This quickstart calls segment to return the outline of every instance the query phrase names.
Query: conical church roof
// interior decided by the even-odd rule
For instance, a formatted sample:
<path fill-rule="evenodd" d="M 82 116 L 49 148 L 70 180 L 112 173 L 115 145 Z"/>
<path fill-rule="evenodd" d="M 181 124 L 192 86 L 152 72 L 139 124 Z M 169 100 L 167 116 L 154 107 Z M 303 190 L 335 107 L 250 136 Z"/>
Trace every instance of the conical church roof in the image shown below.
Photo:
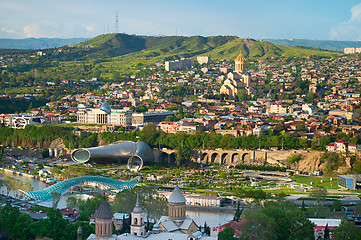
<path fill-rule="evenodd" d="M 239 62 L 243 62 L 246 61 L 246 60 L 242 53 L 241 54 L 241 50 L 240 53 L 235 60 L 235 61 Z"/>
<path fill-rule="evenodd" d="M 168 200 L 169 203 L 186 203 L 186 200 L 179 187 L 177 186 L 176 186 Z"/>
<path fill-rule="evenodd" d="M 95 218 L 102 219 L 112 219 L 113 217 L 113 215 L 107 202 L 105 198 L 106 197 L 104 197 L 101 202 L 99 207 L 96 211 L 95 215 Z"/>
<path fill-rule="evenodd" d="M 143 211 L 140 205 L 139 196 L 139 192 L 137 195 L 137 199 L 136 204 L 132 212 L 135 213 L 142 213 Z"/>

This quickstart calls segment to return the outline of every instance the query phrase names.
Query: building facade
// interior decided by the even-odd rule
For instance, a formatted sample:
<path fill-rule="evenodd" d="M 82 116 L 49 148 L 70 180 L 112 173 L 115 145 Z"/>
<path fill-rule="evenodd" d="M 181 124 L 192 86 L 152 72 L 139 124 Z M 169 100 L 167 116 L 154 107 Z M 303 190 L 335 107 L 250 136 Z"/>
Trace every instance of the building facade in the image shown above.
<path fill-rule="evenodd" d="M 338 186 L 347 189 L 351 189 L 355 190 L 357 189 L 361 189 L 361 174 L 349 174 L 347 175 L 338 175 Z"/>
<path fill-rule="evenodd" d="M 211 59 L 210 56 L 198 56 L 197 59 L 198 63 L 202 65 L 203 64 L 207 64 L 209 63 Z"/>
<path fill-rule="evenodd" d="M 132 116 L 132 126 L 136 126 L 135 127 L 139 126 L 143 126 L 148 123 L 158 124 L 159 123 L 163 121 L 168 117 L 166 116 L 174 116 L 174 113 L 172 112 L 158 112 L 154 111 L 154 112 L 133 113 Z"/>
<path fill-rule="evenodd" d="M 183 59 L 172 61 L 166 61 L 165 64 L 165 70 L 168 71 L 179 70 L 185 68 L 187 69 L 192 67 L 194 64 L 194 63 L 193 59 L 189 58 L 183 58 Z"/>
<path fill-rule="evenodd" d="M 86 108 L 86 106 L 82 104 L 79 105 L 77 113 L 77 123 L 98 124 L 108 124 L 120 126 L 131 126 L 132 122 L 132 117 L 133 111 L 127 108 L 125 109 L 111 109 L 109 103 L 105 102 L 99 109 L 95 108 Z"/>

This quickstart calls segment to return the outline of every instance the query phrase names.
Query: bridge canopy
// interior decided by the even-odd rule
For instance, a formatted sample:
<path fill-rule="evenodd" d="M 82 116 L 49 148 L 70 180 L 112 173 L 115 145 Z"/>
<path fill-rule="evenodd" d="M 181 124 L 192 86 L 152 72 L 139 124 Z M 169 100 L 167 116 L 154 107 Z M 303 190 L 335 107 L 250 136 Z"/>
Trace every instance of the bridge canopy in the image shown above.
<path fill-rule="evenodd" d="M 56 198 L 62 195 L 66 192 L 72 187 L 85 183 L 90 182 L 95 182 L 100 184 L 113 190 L 119 190 L 130 189 L 134 187 L 138 181 L 138 176 L 128 181 L 120 181 L 108 178 L 96 176 L 85 176 L 83 177 L 79 177 L 73 178 L 59 182 L 40 191 L 33 191 L 35 192 L 27 191 L 20 191 L 28 198 L 40 201 L 51 201 Z"/>

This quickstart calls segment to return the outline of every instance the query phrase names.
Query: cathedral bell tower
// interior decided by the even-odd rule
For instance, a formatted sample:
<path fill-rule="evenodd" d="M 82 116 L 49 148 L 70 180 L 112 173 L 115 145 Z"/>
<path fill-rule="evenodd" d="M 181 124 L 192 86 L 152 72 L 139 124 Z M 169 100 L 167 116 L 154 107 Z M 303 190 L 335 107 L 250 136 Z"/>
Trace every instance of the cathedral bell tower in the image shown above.
<path fill-rule="evenodd" d="M 131 213 L 131 222 L 130 231 L 132 235 L 142 236 L 146 236 L 145 224 L 144 219 L 145 214 L 140 205 L 139 198 L 139 192 L 137 195 L 137 201 L 135 206 L 132 212 Z"/>
<path fill-rule="evenodd" d="M 235 60 L 235 72 L 238 72 L 239 73 L 244 71 L 245 69 L 245 64 L 246 60 L 244 56 L 242 54 L 240 50 L 240 53 Z"/>

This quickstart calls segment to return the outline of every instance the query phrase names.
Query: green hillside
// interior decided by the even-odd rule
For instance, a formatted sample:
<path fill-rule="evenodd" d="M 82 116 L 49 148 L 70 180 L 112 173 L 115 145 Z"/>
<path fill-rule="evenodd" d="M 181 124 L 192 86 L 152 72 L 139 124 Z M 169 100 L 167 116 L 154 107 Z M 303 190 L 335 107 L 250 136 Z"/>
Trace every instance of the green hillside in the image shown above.
<path fill-rule="evenodd" d="M 161 37 L 140 36 L 123 34 L 104 34 L 96 37 L 80 44 L 74 46 L 72 51 L 76 52 L 80 51 L 85 58 L 110 58 L 122 56 L 130 54 L 143 59 L 161 57 L 153 60 L 170 60 L 185 57 L 192 57 L 203 54 L 209 55 L 215 59 L 232 59 L 236 57 L 241 50 L 244 56 L 251 59 L 277 57 L 301 57 L 316 56 L 325 57 L 338 55 L 338 53 L 297 46 L 280 46 L 267 42 L 262 42 L 251 39 L 243 39 L 233 36 L 225 36 L 205 37 L 199 36 L 185 37 L 181 36 Z"/>
<path fill-rule="evenodd" d="M 82 43 L 69 47 L 63 47 L 64 51 L 56 56 L 60 67 L 56 66 L 52 67 L 50 71 L 55 73 L 60 71 L 65 78 L 78 78 L 80 72 L 84 78 L 89 75 L 93 77 L 102 77 L 106 79 L 110 79 L 119 78 L 116 76 L 127 76 L 135 73 L 140 69 L 158 62 L 168 61 L 187 57 L 191 57 L 195 58 L 201 55 L 209 55 L 213 59 L 234 59 L 241 51 L 246 58 L 250 60 L 254 60 L 283 57 L 325 57 L 340 56 L 340 53 L 296 46 L 281 46 L 266 42 L 257 41 L 252 39 L 243 39 L 233 36 L 219 36 L 209 37 L 195 36 L 189 37 L 179 36 L 161 37 L 141 36 L 122 34 L 104 34 Z"/>

